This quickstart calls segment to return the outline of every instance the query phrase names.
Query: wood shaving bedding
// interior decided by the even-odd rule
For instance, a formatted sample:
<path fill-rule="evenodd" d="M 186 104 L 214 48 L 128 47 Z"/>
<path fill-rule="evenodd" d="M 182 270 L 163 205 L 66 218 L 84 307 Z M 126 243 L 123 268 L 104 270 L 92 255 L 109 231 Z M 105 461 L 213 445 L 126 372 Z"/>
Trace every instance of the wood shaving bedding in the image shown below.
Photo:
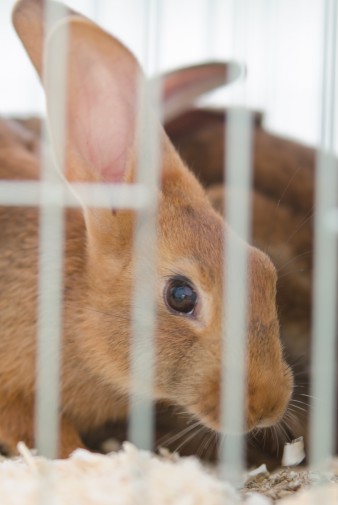
<path fill-rule="evenodd" d="M 25 451 L 23 458 L 12 460 L 3 460 L 0 464 L 0 505 L 37 505 L 40 493 L 53 496 L 52 505 L 193 505 L 237 505 L 240 501 L 239 494 L 227 483 L 222 482 L 206 472 L 196 458 L 180 458 L 176 461 L 154 455 L 149 452 L 138 450 L 129 443 L 125 443 L 121 451 L 107 455 L 95 454 L 82 449 L 77 450 L 66 460 L 49 461 L 40 457 L 34 457 Z"/>
<path fill-rule="evenodd" d="M 214 505 L 270 505 L 276 501 L 279 505 L 312 505 L 319 502 L 328 505 L 338 503 L 338 462 L 333 467 L 332 472 L 323 479 L 320 486 L 296 493 L 299 489 L 309 486 L 310 480 L 314 481 L 315 475 L 304 470 L 284 469 L 271 475 L 267 472 L 249 477 L 243 489 L 239 492 L 226 482 L 222 482 L 207 471 L 195 457 L 183 458 L 170 455 L 157 456 L 149 452 L 139 450 L 130 444 L 125 442 L 121 451 L 106 455 L 96 454 L 80 449 L 75 451 L 69 459 L 51 461 L 31 454 L 25 446 L 20 445 L 21 458 L 3 459 L 0 463 L 0 505 L 36 505 L 41 502 L 45 505 Z M 47 501 L 39 501 L 45 497 Z"/>
<path fill-rule="evenodd" d="M 263 495 L 269 499 L 269 503 L 277 502 L 280 505 L 300 505 L 307 504 L 312 505 L 320 503 L 319 501 L 312 501 L 314 497 L 324 489 L 332 499 L 324 500 L 323 505 L 338 504 L 336 497 L 338 492 L 338 464 L 335 460 L 332 464 L 332 470 L 325 474 L 319 475 L 304 468 L 284 468 L 271 474 L 266 471 L 248 478 L 242 491 L 245 496 L 253 493 Z"/>

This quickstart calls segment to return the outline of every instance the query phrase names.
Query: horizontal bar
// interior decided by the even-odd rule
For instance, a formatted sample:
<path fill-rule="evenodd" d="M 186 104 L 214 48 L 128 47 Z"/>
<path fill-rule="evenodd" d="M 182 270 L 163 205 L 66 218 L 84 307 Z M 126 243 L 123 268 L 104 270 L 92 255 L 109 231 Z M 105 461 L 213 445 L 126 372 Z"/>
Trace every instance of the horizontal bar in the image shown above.
<path fill-rule="evenodd" d="M 79 207 L 85 205 L 89 207 L 129 209 L 138 209 L 147 207 L 150 202 L 149 192 L 145 186 L 141 184 L 81 183 L 63 184 L 60 180 L 60 183 L 41 181 L 24 181 L 2 180 L 0 183 L 0 205 L 5 206 L 39 206 L 42 198 L 52 205 L 58 205 L 66 207 Z"/>

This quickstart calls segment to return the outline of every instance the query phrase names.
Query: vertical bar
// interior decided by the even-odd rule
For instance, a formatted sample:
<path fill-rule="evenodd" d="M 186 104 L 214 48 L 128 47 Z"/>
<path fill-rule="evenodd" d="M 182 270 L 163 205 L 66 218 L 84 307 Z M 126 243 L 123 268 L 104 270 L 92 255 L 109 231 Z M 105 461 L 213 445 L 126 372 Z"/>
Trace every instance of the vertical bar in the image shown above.
<path fill-rule="evenodd" d="M 222 433 L 230 433 L 226 437 L 221 456 L 222 476 L 236 485 L 241 485 L 244 456 L 244 440 L 242 435 L 232 435 L 239 432 L 243 434 L 245 427 L 244 410 L 246 390 L 245 381 L 246 372 L 245 363 L 247 324 L 246 316 L 247 310 L 247 252 L 245 248 L 238 248 L 230 238 L 225 241 L 224 262 L 224 294 L 223 323 L 224 332 L 223 341 L 222 410 Z M 251 124 L 249 110 L 237 108 L 228 113 L 227 157 L 226 161 L 227 169 L 227 188 L 240 188 L 240 192 L 227 191 L 225 217 L 228 225 L 234 232 L 248 242 L 250 228 L 249 219 L 250 214 L 251 154 Z"/>
<path fill-rule="evenodd" d="M 337 236 L 329 226 L 328 219 L 329 214 L 338 204 L 337 192 L 338 188 L 338 169 L 336 159 L 334 155 L 336 83 L 337 33 L 337 0 L 325 0 L 323 34 L 324 38 L 323 51 L 322 93 L 321 100 L 321 122 L 320 145 L 317 158 L 314 231 L 315 242 L 314 251 L 314 281 L 313 304 L 314 309 L 312 334 L 313 338 L 312 347 L 312 407 L 310 419 L 310 433 L 311 437 L 310 454 L 310 464 L 315 467 L 325 467 L 334 453 L 336 418 L 335 410 L 336 398 L 336 377 L 335 373 L 337 318 Z"/>
<path fill-rule="evenodd" d="M 225 240 L 224 255 L 223 326 L 222 379 L 221 414 L 222 432 L 226 434 L 225 443 L 221 448 L 220 461 L 222 478 L 232 481 L 234 485 L 241 486 L 243 477 L 244 447 L 244 440 L 242 435 L 233 435 L 237 433 L 243 433 L 245 424 L 244 411 L 246 389 L 245 378 L 246 374 L 245 363 L 247 324 L 246 318 L 247 308 L 247 252 L 245 248 L 239 249 L 228 235 Z M 249 219 L 250 215 L 251 165 L 251 123 L 250 112 L 245 108 L 235 107 L 227 112 L 227 136 L 225 140 L 227 147 L 227 154 L 225 162 L 226 170 L 225 177 L 227 189 L 236 188 L 240 190 L 235 192 L 227 191 L 226 198 L 225 218 L 228 226 L 247 243 L 249 237 L 250 229 Z M 246 54 L 246 41 L 243 37 L 244 29 L 243 20 L 247 19 L 245 15 L 248 5 L 246 0 L 242 0 L 233 4 L 234 22 L 234 53 L 239 47 Z M 241 100 L 245 102 L 244 88 L 240 90 Z"/>
<path fill-rule="evenodd" d="M 153 446 L 154 417 L 152 397 L 153 389 L 155 358 L 155 342 L 156 306 L 155 302 L 156 284 L 156 231 L 159 179 L 159 152 L 160 132 L 158 127 L 160 90 L 159 82 L 151 82 L 142 82 L 140 92 L 139 135 L 138 182 L 146 185 L 149 190 L 149 201 L 147 207 L 139 212 L 137 217 L 134 242 L 135 252 L 135 266 L 134 273 L 135 279 L 132 320 L 131 365 L 131 384 L 129 438 L 136 446 L 150 450 Z M 146 45 L 146 70 L 155 71 L 158 67 L 160 25 L 162 0 L 146 0 L 145 5 L 147 10 Z M 152 111 L 150 105 L 151 101 L 154 105 Z"/>
<path fill-rule="evenodd" d="M 207 15 L 206 38 L 206 58 L 213 58 L 215 53 L 216 47 L 216 30 L 215 30 L 217 15 L 217 6 L 218 0 L 206 0 Z"/>
<path fill-rule="evenodd" d="M 37 365 L 36 425 L 36 445 L 39 453 L 50 458 L 56 458 L 58 446 L 60 379 L 60 342 L 62 331 L 63 250 L 64 215 L 61 189 L 59 198 L 50 200 L 47 190 L 42 190 L 40 204 L 39 269 L 38 333 Z M 58 48 L 57 54 L 50 55 L 53 61 L 53 75 L 45 84 L 47 93 L 54 97 L 55 106 L 58 113 L 58 122 L 59 142 L 64 146 L 65 116 L 65 80 L 67 40 L 63 41 L 62 47 Z M 42 180 L 46 183 L 60 182 L 49 154 L 43 150 L 42 159 Z M 53 22 L 53 11 L 50 1 L 46 1 L 46 32 Z M 43 135 L 47 135 L 45 128 Z"/>

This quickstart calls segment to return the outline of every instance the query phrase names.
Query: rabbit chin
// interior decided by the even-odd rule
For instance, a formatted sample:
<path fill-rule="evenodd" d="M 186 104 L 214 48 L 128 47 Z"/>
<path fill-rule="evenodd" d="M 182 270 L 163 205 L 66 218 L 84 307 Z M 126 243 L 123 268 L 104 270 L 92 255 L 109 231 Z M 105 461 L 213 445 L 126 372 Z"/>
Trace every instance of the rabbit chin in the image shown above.
<path fill-rule="evenodd" d="M 204 426 L 218 433 L 226 435 L 241 436 L 247 433 L 251 430 L 243 426 L 243 429 L 239 428 L 240 424 L 241 423 L 237 422 L 237 427 L 233 426 L 227 425 L 219 420 L 208 416 L 195 415 Z"/>
<path fill-rule="evenodd" d="M 236 422 L 227 423 L 226 419 L 222 421 L 218 413 L 220 409 L 215 408 L 214 412 L 205 414 L 193 408 L 193 414 L 203 425 L 212 430 L 225 435 L 231 435 L 238 436 L 247 434 L 254 430 L 267 428 L 275 425 L 279 423 L 283 417 L 284 411 L 275 416 L 268 416 L 253 420 L 254 417 L 251 412 L 243 416 L 238 416 Z"/>

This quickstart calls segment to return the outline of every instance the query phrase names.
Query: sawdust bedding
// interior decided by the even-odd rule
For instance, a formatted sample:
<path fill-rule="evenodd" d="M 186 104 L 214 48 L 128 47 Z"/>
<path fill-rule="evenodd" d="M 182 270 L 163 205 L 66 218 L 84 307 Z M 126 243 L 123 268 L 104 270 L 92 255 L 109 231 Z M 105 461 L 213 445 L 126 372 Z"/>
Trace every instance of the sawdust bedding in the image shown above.
<path fill-rule="evenodd" d="M 275 502 L 279 505 L 312 505 L 320 503 L 326 505 L 338 503 L 338 462 L 334 461 L 331 466 L 331 471 L 324 476 L 310 474 L 306 469 L 283 469 L 272 474 L 265 472 L 249 477 L 242 490 L 237 491 L 228 483 L 222 482 L 202 465 L 195 457 L 183 458 L 166 454 L 159 456 L 138 449 L 126 442 L 120 451 L 106 455 L 95 454 L 84 450 L 76 450 L 69 459 L 52 461 L 32 455 L 24 445 L 20 445 L 20 458 L 0 460 L 0 505 L 34 505 L 38 503 L 58 505 L 222 505 L 271 505 Z M 38 501 L 52 496 L 54 501 Z M 315 484 L 310 489 L 310 481 Z"/>

